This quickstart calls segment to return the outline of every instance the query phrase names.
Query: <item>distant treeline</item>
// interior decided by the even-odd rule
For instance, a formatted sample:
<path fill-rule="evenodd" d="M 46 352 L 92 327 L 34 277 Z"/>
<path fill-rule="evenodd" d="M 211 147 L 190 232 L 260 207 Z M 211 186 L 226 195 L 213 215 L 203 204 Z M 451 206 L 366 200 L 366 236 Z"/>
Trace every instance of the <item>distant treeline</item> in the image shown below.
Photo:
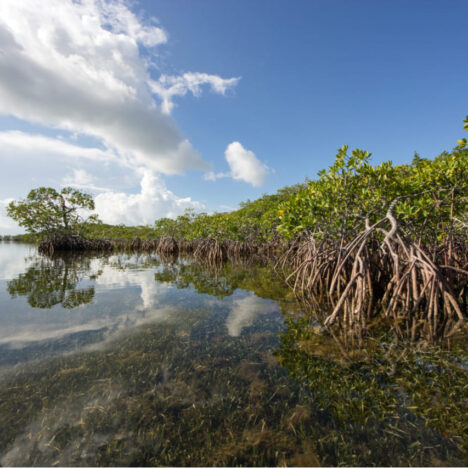
<path fill-rule="evenodd" d="M 0 241 L 5 241 L 24 242 L 30 242 L 32 243 L 37 242 L 38 238 L 39 239 L 37 235 L 31 234 L 27 234 L 5 235 L 0 235 Z"/>
<path fill-rule="evenodd" d="M 306 185 L 300 184 L 294 186 L 282 188 L 272 195 L 265 195 L 254 201 L 248 201 L 241 203 L 239 209 L 231 212 L 217 213 L 197 213 L 192 210 L 186 210 L 184 214 L 174 219 L 168 218 L 162 218 L 155 221 L 154 226 L 132 226 L 100 224 L 88 225 L 84 232 L 87 237 L 102 237 L 112 239 L 132 238 L 151 239 L 166 237 L 171 237 L 178 241 L 187 241 L 203 238 L 211 238 L 219 240 L 250 241 L 260 242 L 273 240 L 282 237 L 277 228 L 280 221 L 278 208 Z"/>

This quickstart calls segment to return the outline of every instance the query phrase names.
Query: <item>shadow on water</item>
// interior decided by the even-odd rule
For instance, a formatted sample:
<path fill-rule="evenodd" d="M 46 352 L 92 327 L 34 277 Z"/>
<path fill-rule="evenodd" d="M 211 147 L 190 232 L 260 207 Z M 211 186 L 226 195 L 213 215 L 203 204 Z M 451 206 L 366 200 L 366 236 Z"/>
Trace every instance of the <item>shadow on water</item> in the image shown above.
<path fill-rule="evenodd" d="M 161 320 L 138 324 L 93 348 L 15 366 L 15 372 L 0 383 L 0 464 L 5 465 L 253 465 L 257 466 L 294 465 L 466 465 L 468 448 L 466 407 L 468 396 L 466 337 L 462 330 L 448 342 L 437 346 L 400 340 L 376 324 L 373 333 L 361 339 L 358 346 L 337 330 L 334 336 L 322 328 L 319 320 L 300 304 L 268 268 L 227 264 L 214 270 L 185 259 L 162 264 L 156 256 L 115 256 L 90 259 L 85 257 L 36 260 L 33 267 L 7 283 L 12 296 L 23 294 L 32 307 L 52 307 L 59 302 L 66 307 L 88 307 L 90 302 L 99 302 L 99 294 L 80 296 L 86 300 L 75 300 L 77 291 L 88 291 L 102 279 L 96 273 L 106 268 L 125 273 L 151 269 L 154 282 L 172 288 L 170 313 Z"/>

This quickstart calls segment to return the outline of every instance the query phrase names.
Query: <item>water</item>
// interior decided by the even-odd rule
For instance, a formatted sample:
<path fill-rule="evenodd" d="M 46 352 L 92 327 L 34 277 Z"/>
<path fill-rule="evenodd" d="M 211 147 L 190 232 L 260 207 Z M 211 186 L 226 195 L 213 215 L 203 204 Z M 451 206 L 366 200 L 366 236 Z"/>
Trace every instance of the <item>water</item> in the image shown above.
<path fill-rule="evenodd" d="M 186 259 L 164 264 L 155 255 L 137 255 L 40 257 L 33 246 L 4 242 L 0 244 L 0 464 L 5 465 L 297 465 L 466 465 L 468 422 L 466 412 L 468 382 L 464 338 L 452 341 L 450 349 L 394 342 L 392 335 L 369 339 L 365 347 L 353 348 L 338 336 L 333 339 L 302 309 L 269 268 L 228 265 L 213 271 Z"/>

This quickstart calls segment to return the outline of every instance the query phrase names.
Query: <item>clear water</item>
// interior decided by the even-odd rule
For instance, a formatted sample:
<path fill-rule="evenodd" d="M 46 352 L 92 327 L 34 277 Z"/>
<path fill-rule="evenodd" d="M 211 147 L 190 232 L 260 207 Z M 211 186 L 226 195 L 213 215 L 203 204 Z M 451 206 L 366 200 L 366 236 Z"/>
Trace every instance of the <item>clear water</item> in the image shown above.
<path fill-rule="evenodd" d="M 466 411 L 468 385 L 464 336 L 446 349 L 374 339 L 364 348 L 354 349 L 322 332 L 315 319 L 297 303 L 272 271 L 264 267 L 227 265 L 214 271 L 185 259 L 163 264 L 155 255 L 137 255 L 41 257 L 31 245 L 0 242 L 0 464 L 4 465 L 92 465 L 271 465 L 466 465 L 468 425 Z"/>

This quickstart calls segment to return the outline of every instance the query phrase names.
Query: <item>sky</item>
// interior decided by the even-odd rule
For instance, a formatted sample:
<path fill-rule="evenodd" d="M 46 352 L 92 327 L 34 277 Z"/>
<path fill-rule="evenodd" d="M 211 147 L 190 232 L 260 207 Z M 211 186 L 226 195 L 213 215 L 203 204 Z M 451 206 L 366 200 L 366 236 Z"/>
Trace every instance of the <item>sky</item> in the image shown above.
<path fill-rule="evenodd" d="M 25 198 L 31 189 L 46 185 L 60 190 L 68 185 L 92 193 L 100 220 L 113 224 L 153 224 L 156 218 L 181 215 L 187 208 L 211 213 L 236 209 L 239 203 L 315 177 L 318 171 L 332 165 L 337 149 L 345 144 L 370 151 L 374 163 L 390 160 L 397 164 L 410 162 L 415 152 L 428 159 L 453 148 L 464 134 L 462 121 L 468 112 L 468 39 L 466 35 L 467 0 L 353 0 L 113 0 L 0 0 L 0 235 L 23 232 L 4 211 L 10 200 Z"/>

